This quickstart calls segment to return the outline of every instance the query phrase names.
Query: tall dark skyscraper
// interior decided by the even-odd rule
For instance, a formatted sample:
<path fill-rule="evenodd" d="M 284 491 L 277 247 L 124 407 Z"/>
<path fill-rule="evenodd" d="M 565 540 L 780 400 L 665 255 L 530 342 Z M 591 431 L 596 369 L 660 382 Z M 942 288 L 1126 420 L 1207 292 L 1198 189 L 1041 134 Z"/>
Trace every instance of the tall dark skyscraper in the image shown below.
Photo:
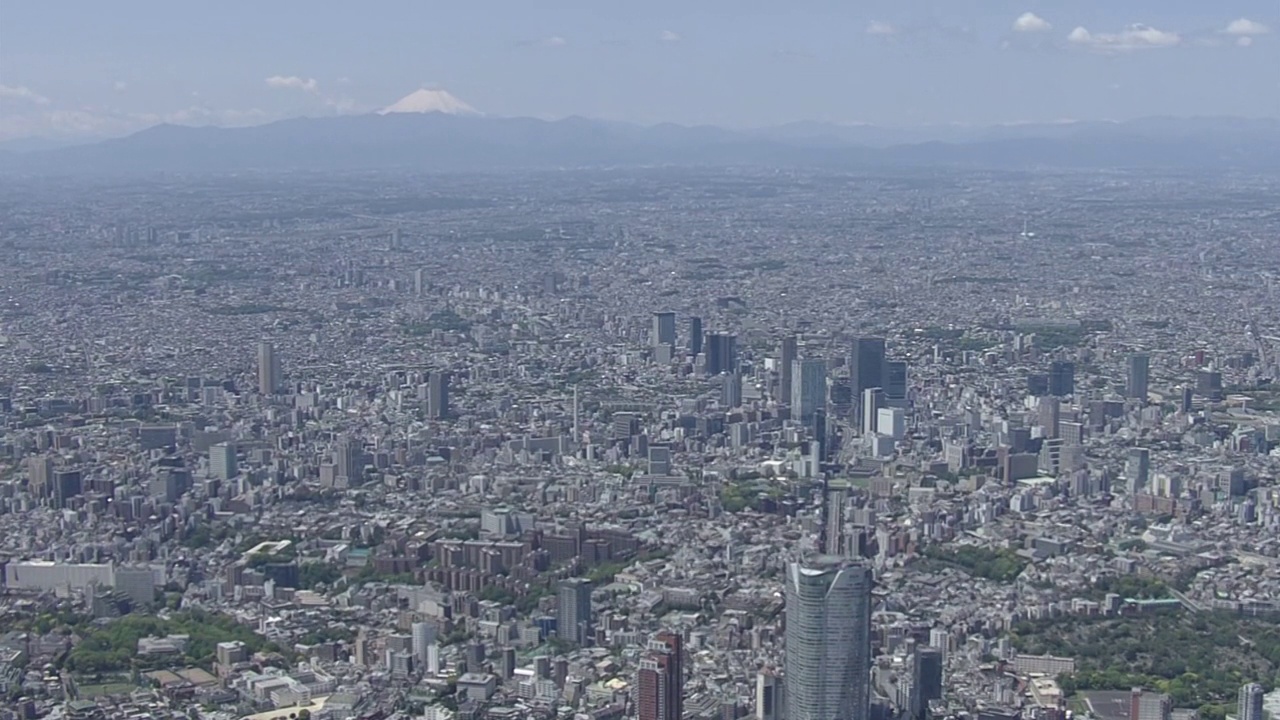
<path fill-rule="evenodd" d="M 672 312 L 656 312 L 653 316 L 653 324 L 650 341 L 652 345 L 674 345 L 676 341 L 676 314 Z"/>
<path fill-rule="evenodd" d="M 683 688 L 682 641 L 680 636 L 673 633 L 663 632 L 650 641 L 637 673 L 637 707 L 639 720 L 683 720 Z"/>
<path fill-rule="evenodd" d="M 1050 363 L 1048 395 L 1063 397 L 1074 394 L 1074 363 L 1067 361 L 1054 361 Z"/>
<path fill-rule="evenodd" d="M 737 368 L 736 335 L 724 333 L 710 333 L 707 337 L 706 358 L 706 369 L 709 374 L 714 375 L 733 371 Z"/>
<path fill-rule="evenodd" d="M 1129 356 L 1127 362 L 1126 397 L 1141 400 L 1147 400 L 1149 387 L 1149 370 L 1150 358 L 1148 354 L 1139 353 Z"/>
<path fill-rule="evenodd" d="M 703 349 L 703 333 L 702 318 L 695 316 L 689 317 L 688 328 L 688 350 L 690 354 L 695 356 L 701 353 Z"/>
<path fill-rule="evenodd" d="M 908 378 L 908 369 L 906 361 L 885 361 L 884 391 L 886 403 L 892 407 L 904 407 L 906 403 Z"/>
<path fill-rule="evenodd" d="M 885 339 L 876 337 L 860 337 L 853 340 L 850 361 L 851 388 L 854 402 L 860 408 L 863 394 L 868 388 L 884 388 L 885 354 Z"/>
<path fill-rule="evenodd" d="M 793 401 L 792 392 L 792 382 L 793 364 L 797 357 L 797 337 L 793 334 L 782 339 L 779 350 L 780 361 L 779 376 L 779 401 L 784 404 L 791 405 Z"/>
<path fill-rule="evenodd" d="M 429 377 L 428 400 L 428 416 L 432 419 L 443 419 L 448 417 L 450 411 L 449 400 L 449 373 L 444 371 L 432 371 Z"/>
<path fill-rule="evenodd" d="M 591 617 L 591 596 L 593 585 L 588 579 L 574 578 L 561 581 L 558 587 L 557 604 L 557 633 L 559 637 L 577 645 L 585 645 L 594 636 Z"/>

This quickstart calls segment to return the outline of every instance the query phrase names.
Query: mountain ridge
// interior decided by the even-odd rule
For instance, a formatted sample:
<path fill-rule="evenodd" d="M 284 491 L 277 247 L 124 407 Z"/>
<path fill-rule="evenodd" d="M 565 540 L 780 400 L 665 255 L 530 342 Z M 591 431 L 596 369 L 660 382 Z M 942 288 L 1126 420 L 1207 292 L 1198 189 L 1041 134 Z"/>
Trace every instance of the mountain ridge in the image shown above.
<path fill-rule="evenodd" d="M 278 171 L 301 170 L 395 170 L 454 171 L 650 165 L 757 165 L 834 167 L 955 166 L 1000 169 L 1047 167 L 1078 168 L 1211 168 L 1280 169 L 1280 120 L 1235 118 L 1147 118 L 1126 122 L 1093 121 L 995 126 L 941 126 L 908 128 L 805 122 L 754 130 L 733 130 L 710 125 L 687 126 L 670 123 L 647 126 L 574 117 L 557 120 L 415 111 L 317 118 L 297 117 L 256 126 L 229 128 L 159 124 L 124 137 L 82 145 L 2 155 L 0 170 L 28 174 Z"/>

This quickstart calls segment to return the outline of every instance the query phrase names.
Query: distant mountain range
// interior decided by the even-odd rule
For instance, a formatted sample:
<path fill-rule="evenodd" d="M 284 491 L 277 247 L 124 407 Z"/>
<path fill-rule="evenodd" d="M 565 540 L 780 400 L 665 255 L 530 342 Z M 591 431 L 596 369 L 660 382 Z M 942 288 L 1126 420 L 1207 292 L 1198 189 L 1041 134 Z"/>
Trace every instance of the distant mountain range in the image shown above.
<path fill-rule="evenodd" d="M 748 165 L 829 167 L 841 169 L 944 166 L 999 169 L 1056 168 L 1159 168 L 1280 170 L 1280 121 L 1225 118 L 1152 118 L 1124 123 L 1084 122 L 977 127 L 947 126 L 896 129 L 874 126 L 802 122 L 768 129 L 745 131 L 668 124 L 643 126 L 574 117 L 556 121 L 492 117 L 466 112 L 386 112 L 368 115 L 293 119 L 236 129 L 161 125 L 125 137 L 70 147 L 9 150 L 0 145 L 0 172 L 32 174 L 370 170 L 460 171 L 580 167 L 675 165 Z M 423 96 L 417 106 L 437 106 L 443 99 Z"/>

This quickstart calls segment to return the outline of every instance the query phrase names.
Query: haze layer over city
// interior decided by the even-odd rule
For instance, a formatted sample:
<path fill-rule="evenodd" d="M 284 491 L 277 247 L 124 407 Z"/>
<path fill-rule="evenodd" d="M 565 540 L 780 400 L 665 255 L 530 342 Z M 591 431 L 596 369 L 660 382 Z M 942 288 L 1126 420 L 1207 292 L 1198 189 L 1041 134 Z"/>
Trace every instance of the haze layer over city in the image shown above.
<path fill-rule="evenodd" d="M 0 10 L 0 720 L 1262 720 L 1280 710 L 1280 297 L 1280 109 L 1274 3 L 945 2 L 781 5 L 712 1 L 621 7 L 476 3 L 449 9 L 396 1 L 378 11 L 324 2 L 189 8 L 144 2 Z"/>

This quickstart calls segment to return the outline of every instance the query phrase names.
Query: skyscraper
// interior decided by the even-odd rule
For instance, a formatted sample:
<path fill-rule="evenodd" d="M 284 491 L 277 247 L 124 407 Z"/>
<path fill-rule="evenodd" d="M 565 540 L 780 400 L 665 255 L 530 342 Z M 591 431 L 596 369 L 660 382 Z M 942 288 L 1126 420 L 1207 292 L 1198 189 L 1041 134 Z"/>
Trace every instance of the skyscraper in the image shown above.
<path fill-rule="evenodd" d="M 682 643 L 681 636 L 664 631 L 649 642 L 645 656 L 641 659 L 637 677 L 637 707 L 639 720 L 683 720 L 683 686 Z"/>
<path fill-rule="evenodd" d="M 865 391 L 869 388 L 884 388 L 885 352 L 885 339 L 876 337 L 860 337 L 853 340 L 850 361 L 851 388 L 855 403 L 860 405 Z"/>
<path fill-rule="evenodd" d="M 593 635 L 591 616 L 591 593 L 593 587 L 591 581 L 580 578 L 572 578 L 560 582 L 558 589 L 557 606 L 557 634 L 562 639 L 578 645 L 586 645 Z"/>
<path fill-rule="evenodd" d="M 871 623 L 873 577 L 870 568 L 825 555 L 811 563 L 790 563 L 786 576 L 785 687 L 788 720 L 868 720 L 870 712 Z"/>
<path fill-rule="evenodd" d="M 867 388 L 862 395 L 860 406 L 862 413 L 862 435 L 869 437 L 877 433 L 878 425 L 878 411 L 885 406 L 885 393 L 879 388 Z"/>
<path fill-rule="evenodd" d="M 1067 361 L 1054 361 L 1050 363 L 1048 382 L 1048 394 L 1055 396 L 1066 396 L 1074 394 L 1074 363 Z"/>
<path fill-rule="evenodd" d="M 443 419 L 448 417 L 450 409 L 449 404 L 449 373 L 442 371 L 432 371 L 429 376 L 428 409 L 428 415 L 430 419 Z"/>
<path fill-rule="evenodd" d="M 673 346 L 676 342 L 676 316 L 674 312 L 667 311 L 654 313 L 652 331 L 650 340 L 652 345 L 666 345 Z"/>
<path fill-rule="evenodd" d="M 1132 494 L 1149 492 L 1148 488 L 1150 483 L 1150 449 L 1141 447 L 1129 448 L 1125 468 L 1125 476 L 1128 483 L 1128 491 Z"/>
<path fill-rule="evenodd" d="M 1150 359 L 1149 355 L 1140 353 L 1129 356 L 1127 363 L 1126 392 L 1126 397 L 1145 401 L 1148 396 L 1149 384 L 1149 365 Z"/>
<path fill-rule="evenodd" d="M 736 335 L 724 333 L 711 333 L 707 336 L 706 359 L 706 372 L 711 375 L 734 371 L 737 366 L 736 343 Z"/>
<path fill-rule="evenodd" d="M 264 341 L 259 343 L 258 350 L 258 390 L 261 395 L 273 395 L 279 392 L 282 380 L 279 360 L 271 343 Z"/>
<path fill-rule="evenodd" d="M 812 423 L 816 411 L 825 407 L 826 393 L 826 362 L 817 358 L 792 361 L 791 384 L 791 418 L 804 424 Z"/>
<path fill-rule="evenodd" d="M 782 339 L 779 350 L 780 361 L 779 374 L 779 401 L 789 406 L 792 402 L 792 365 L 797 357 L 797 337 L 793 334 Z"/>
<path fill-rule="evenodd" d="M 358 485 L 363 476 L 364 462 L 363 444 L 351 437 L 344 437 L 339 441 L 334 453 L 334 463 L 338 476 L 346 479 L 349 485 Z"/>
<path fill-rule="evenodd" d="M 703 335 L 702 318 L 695 316 L 689 318 L 688 326 L 689 330 L 688 341 L 688 350 L 691 355 L 696 356 L 702 352 L 703 348 Z"/>
<path fill-rule="evenodd" d="M 783 680 L 773 673 L 763 671 L 757 674 L 756 687 L 756 707 L 755 720 L 779 720 L 784 716 L 785 698 Z"/>
<path fill-rule="evenodd" d="M 418 296 L 424 296 L 428 284 L 426 270 L 422 268 L 420 268 L 414 271 L 414 294 Z"/>
<path fill-rule="evenodd" d="M 887 361 L 885 364 L 884 385 L 885 402 L 889 407 L 906 408 L 908 369 L 906 361 Z"/>
<path fill-rule="evenodd" d="M 1264 689 L 1259 683 L 1248 683 L 1240 688 L 1238 696 L 1237 720 L 1265 720 L 1263 709 Z"/>
<path fill-rule="evenodd" d="M 433 674 L 438 673 L 440 669 L 439 654 L 439 646 L 437 640 L 437 629 L 435 624 L 426 622 L 412 623 L 411 629 L 412 639 L 412 651 L 417 665 L 424 668 L 426 673 Z"/>
<path fill-rule="evenodd" d="M 230 479 L 238 474 L 237 455 L 237 449 L 234 443 L 224 442 L 213 445 L 210 449 L 210 473 L 212 477 L 224 480 Z"/>

